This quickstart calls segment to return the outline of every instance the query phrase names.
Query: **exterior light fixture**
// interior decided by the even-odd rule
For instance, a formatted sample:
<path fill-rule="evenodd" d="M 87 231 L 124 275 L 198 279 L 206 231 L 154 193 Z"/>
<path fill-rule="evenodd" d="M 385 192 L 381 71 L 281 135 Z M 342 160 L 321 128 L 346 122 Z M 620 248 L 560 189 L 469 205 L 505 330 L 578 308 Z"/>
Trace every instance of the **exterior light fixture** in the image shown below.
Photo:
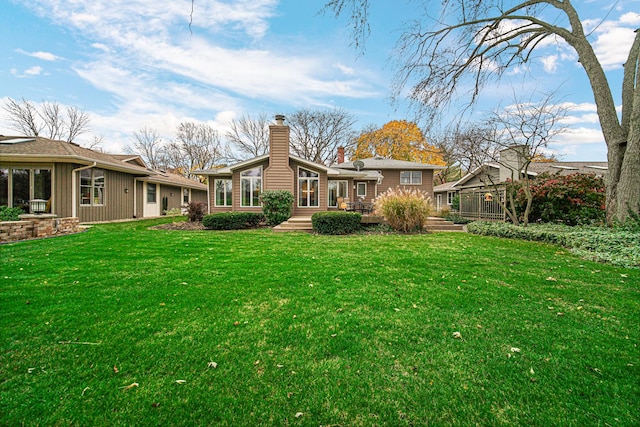
<path fill-rule="evenodd" d="M 41 214 L 46 212 L 46 209 L 47 201 L 42 199 L 33 199 L 29 201 L 29 208 L 31 213 L 36 214 Z"/>

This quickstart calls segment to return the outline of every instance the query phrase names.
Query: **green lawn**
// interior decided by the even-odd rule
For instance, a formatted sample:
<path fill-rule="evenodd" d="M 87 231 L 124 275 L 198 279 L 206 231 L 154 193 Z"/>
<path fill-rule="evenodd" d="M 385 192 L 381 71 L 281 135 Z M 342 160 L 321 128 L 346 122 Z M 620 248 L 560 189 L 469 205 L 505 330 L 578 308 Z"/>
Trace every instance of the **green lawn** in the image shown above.
<path fill-rule="evenodd" d="M 88 233 L 0 246 L 0 425 L 302 425 L 315 426 L 430 425 L 627 426 L 640 424 L 640 271 L 584 261 L 555 246 L 464 234 L 324 236 L 259 230 L 236 232 L 163 231 L 146 229 L 153 221 L 94 226 Z"/>

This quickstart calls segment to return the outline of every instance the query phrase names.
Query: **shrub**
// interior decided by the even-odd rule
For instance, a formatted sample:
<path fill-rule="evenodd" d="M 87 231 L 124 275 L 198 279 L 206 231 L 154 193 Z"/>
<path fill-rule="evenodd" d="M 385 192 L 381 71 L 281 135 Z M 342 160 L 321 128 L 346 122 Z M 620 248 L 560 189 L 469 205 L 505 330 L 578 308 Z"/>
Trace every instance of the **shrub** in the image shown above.
<path fill-rule="evenodd" d="M 583 258 L 629 268 L 640 268 L 640 233 L 622 229 L 591 226 L 570 226 L 559 224 L 551 224 L 531 225 L 527 227 L 520 227 L 510 224 L 495 222 L 483 222 L 479 221 L 468 224 L 467 229 L 470 233 L 493 236 L 558 244 L 568 248 L 573 253 Z"/>
<path fill-rule="evenodd" d="M 206 213 L 206 204 L 202 202 L 197 202 L 191 201 L 187 206 L 187 214 L 189 221 L 194 222 L 198 222 L 202 221 Z"/>
<path fill-rule="evenodd" d="M 7 206 L 0 206 L 0 221 L 20 221 L 19 215 L 26 213 L 20 208 L 16 207 L 11 208 Z"/>
<path fill-rule="evenodd" d="M 213 214 L 205 215 L 202 221 L 205 228 L 213 230 L 237 230 L 257 227 L 259 224 L 265 220 L 265 216 L 261 213 L 247 212 L 222 212 Z"/>
<path fill-rule="evenodd" d="M 376 198 L 374 202 L 376 213 L 382 215 L 395 230 L 405 232 L 422 231 L 423 227 L 432 211 L 431 200 L 424 192 L 416 189 L 405 189 L 398 187 L 394 189 L 390 189 Z"/>
<path fill-rule="evenodd" d="M 332 211 L 330 212 L 318 212 L 312 215 L 312 226 L 314 231 L 321 234 L 328 234 L 337 235 L 354 233 L 360 230 L 361 226 L 361 214 L 354 212 Z"/>
<path fill-rule="evenodd" d="M 289 191 L 285 190 L 266 190 L 261 193 L 261 198 L 263 210 L 268 225 L 275 226 L 287 220 L 291 217 L 294 198 L 293 194 Z"/>
<path fill-rule="evenodd" d="M 182 214 L 182 210 L 179 208 L 173 208 L 165 212 L 165 215 L 170 216 L 180 215 Z"/>
<path fill-rule="evenodd" d="M 568 225 L 581 225 L 601 223 L 605 221 L 605 192 L 603 178 L 590 174 L 575 174 L 560 176 L 553 176 L 546 173 L 536 178 L 531 184 L 532 204 L 528 222 L 561 223 Z M 518 212 L 524 212 L 526 205 L 526 197 L 523 189 L 519 187 L 516 199 L 516 208 Z M 521 182 L 513 185 L 522 186 Z"/>
<path fill-rule="evenodd" d="M 447 206 L 443 207 L 437 212 L 437 214 L 438 216 L 444 218 L 445 218 L 451 215 L 451 211 L 449 207 Z"/>
<path fill-rule="evenodd" d="M 458 194 L 456 194 L 453 198 L 452 200 L 451 209 L 455 211 L 459 211 L 460 209 L 460 195 Z"/>

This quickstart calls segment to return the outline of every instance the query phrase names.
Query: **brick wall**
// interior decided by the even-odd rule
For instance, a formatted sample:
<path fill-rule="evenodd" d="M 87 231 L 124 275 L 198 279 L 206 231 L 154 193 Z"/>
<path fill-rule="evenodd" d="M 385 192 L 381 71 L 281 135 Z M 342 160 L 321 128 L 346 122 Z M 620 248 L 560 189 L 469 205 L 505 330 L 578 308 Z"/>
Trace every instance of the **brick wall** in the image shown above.
<path fill-rule="evenodd" d="M 0 222 L 0 242 L 5 242 L 47 237 L 75 233 L 79 232 L 79 218 L 75 217 L 63 218 L 47 217 L 39 218 L 29 215 L 25 215 L 21 221 L 4 221 Z"/>

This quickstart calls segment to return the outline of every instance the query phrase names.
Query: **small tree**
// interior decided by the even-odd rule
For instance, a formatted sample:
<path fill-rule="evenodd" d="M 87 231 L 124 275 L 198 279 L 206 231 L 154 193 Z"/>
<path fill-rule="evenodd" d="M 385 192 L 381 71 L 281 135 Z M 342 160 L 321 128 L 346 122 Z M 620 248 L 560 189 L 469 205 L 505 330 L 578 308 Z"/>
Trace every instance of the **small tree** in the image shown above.
<path fill-rule="evenodd" d="M 388 190 L 376 198 L 374 202 L 376 213 L 382 215 L 389 223 L 392 228 L 398 231 L 405 232 L 409 232 L 422 231 L 427 220 L 432 211 L 431 198 L 425 193 L 416 189 L 405 189 L 400 187 L 396 187 Z"/>
<path fill-rule="evenodd" d="M 291 217 L 294 198 L 293 194 L 289 191 L 285 190 L 266 190 L 261 193 L 261 197 L 263 212 L 266 218 L 268 225 L 275 226 L 287 220 Z"/>

